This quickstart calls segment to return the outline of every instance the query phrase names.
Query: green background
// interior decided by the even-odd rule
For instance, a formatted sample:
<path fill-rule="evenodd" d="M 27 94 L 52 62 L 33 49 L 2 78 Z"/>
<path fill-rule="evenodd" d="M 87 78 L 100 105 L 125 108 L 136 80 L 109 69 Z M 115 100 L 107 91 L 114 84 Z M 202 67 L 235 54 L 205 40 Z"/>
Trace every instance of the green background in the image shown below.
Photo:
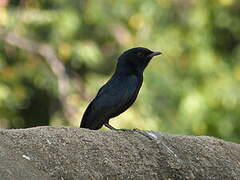
<path fill-rule="evenodd" d="M 208 135 L 240 143 L 240 18 L 240 0 L 150 0 L 146 1 L 132 0 L 115 1 L 111 0 L 41 0 L 37 1 L 27 0 L 0 0 L 0 128 L 21 128 L 48 125 L 57 126 L 61 125 L 70 126 L 79 126 L 81 117 L 87 105 L 96 94 L 98 90 L 108 79 L 113 73 L 118 55 L 126 49 L 137 46 L 141 46 L 160 51 L 164 54 L 153 59 L 145 71 L 144 76 L 144 83 L 137 100 L 132 108 L 121 115 L 111 120 L 110 124 L 118 128 L 130 128 L 149 129 L 169 133 L 192 135 Z"/>

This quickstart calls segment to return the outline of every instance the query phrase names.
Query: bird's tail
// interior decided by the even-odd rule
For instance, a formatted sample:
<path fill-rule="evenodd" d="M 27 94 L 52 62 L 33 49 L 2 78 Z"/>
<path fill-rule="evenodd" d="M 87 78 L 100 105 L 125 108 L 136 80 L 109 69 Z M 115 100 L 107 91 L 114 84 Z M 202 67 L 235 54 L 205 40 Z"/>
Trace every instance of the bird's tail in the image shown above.
<path fill-rule="evenodd" d="M 87 128 L 92 130 L 96 130 L 100 129 L 103 125 L 103 122 L 105 122 L 98 119 L 90 113 L 90 107 L 89 105 L 85 112 L 83 116 L 81 121 L 80 128 Z"/>
<path fill-rule="evenodd" d="M 97 130 L 101 128 L 103 125 L 103 124 L 98 122 L 98 121 L 95 120 L 91 121 L 90 119 L 86 119 L 83 117 L 81 121 L 80 128 L 85 128 L 93 130 Z"/>

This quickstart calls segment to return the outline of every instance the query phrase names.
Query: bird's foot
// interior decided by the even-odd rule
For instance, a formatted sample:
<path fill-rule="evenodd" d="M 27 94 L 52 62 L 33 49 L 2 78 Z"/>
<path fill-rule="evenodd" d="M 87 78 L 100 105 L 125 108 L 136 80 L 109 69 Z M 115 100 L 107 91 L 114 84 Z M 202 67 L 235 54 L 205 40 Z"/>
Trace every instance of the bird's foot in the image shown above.
<path fill-rule="evenodd" d="M 104 125 L 111 130 L 119 130 L 115 128 L 108 123 L 105 123 Z"/>
<path fill-rule="evenodd" d="M 108 123 L 105 123 L 104 125 L 111 130 L 118 131 L 133 131 L 129 129 L 123 129 L 125 128 L 119 129 L 117 129 L 112 126 Z"/>
<path fill-rule="evenodd" d="M 131 130 L 136 131 L 140 131 L 140 129 L 134 128 Z"/>
<path fill-rule="evenodd" d="M 120 128 L 122 129 L 117 129 L 120 131 L 133 131 L 130 129 Z"/>

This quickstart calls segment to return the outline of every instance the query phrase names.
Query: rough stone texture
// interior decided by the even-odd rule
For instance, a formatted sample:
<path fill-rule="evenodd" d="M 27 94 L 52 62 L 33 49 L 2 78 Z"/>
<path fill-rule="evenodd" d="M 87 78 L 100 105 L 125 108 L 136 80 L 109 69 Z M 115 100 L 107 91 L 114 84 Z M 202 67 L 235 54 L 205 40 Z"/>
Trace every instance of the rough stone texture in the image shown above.
<path fill-rule="evenodd" d="M 62 180 L 81 179 L 167 179 L 214 179 L 219 180 L 236 179 L 240 179 L 240 145 L 209 137 L 182 136 L 178 135 L 163 134 L 149 131 L 94 131 L 72 127 L 35 127 L 37 128 L 8 130 L 0 129 L 0 179 L 3 180 L 32 180 L 39 180 L 58 179 Z"/>

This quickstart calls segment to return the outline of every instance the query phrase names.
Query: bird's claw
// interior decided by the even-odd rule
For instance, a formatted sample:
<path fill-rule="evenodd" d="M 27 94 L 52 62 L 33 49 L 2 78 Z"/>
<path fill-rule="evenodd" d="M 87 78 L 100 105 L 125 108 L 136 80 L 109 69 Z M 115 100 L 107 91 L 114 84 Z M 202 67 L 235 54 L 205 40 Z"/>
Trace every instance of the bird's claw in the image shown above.
<path fill-rule="evenodd" d="M 139 131 L 139 129 L 135 128 L 131 129 L 134 131 Z"/>

